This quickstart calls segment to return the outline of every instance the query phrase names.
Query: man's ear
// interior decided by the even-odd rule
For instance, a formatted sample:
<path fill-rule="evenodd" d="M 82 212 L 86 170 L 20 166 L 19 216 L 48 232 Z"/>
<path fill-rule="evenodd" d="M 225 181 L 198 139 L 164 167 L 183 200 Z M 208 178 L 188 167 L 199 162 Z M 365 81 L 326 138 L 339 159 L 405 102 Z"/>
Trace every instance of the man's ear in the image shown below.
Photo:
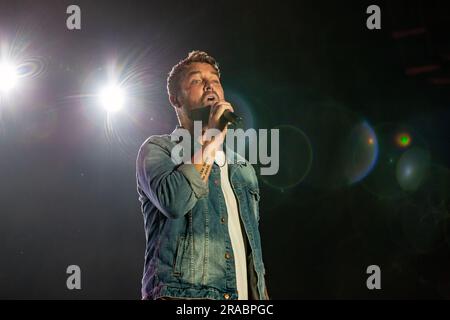
<path fill-rule="evenodd" d="M 181 107 L 181 103 L 179 101 L 178 97 L 175 95 L 170 95 L 169 98 L 169 100 L 172 106 L 176 108 L 180 108 Z"/>

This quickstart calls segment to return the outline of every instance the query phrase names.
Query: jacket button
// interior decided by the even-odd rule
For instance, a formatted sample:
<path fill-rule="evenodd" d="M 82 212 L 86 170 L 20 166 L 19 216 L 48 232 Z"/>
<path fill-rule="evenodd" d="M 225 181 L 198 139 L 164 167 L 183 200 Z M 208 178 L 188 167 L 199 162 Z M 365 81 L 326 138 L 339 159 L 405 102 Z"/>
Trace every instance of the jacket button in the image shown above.
<path fill-rule="evenodd" d="M 226 293 L 223 295 L 226 300 L 229 300 L 230 299 L 230 295 L 227 293 Z"/>
<path fill-rule="evenodd" d="M 226 252 L 225 254 L 225 258 L 228 259 L 232 258 L 231 257 L 230 253 Z"/>

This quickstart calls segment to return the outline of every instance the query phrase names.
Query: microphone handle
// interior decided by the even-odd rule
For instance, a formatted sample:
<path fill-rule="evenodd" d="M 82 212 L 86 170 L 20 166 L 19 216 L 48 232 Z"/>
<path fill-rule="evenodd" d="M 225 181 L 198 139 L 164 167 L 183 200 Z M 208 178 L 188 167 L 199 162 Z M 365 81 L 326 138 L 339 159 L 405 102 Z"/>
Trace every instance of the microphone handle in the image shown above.
<path fill-rule="evenodd" d="M 235 125 L 236 125 L 242 122 L 243 118 L 239 116 L 233 112 L 229 110 L 225 110 L 221 118 L 222 121 L 225 122 L 230 122 Z"/>

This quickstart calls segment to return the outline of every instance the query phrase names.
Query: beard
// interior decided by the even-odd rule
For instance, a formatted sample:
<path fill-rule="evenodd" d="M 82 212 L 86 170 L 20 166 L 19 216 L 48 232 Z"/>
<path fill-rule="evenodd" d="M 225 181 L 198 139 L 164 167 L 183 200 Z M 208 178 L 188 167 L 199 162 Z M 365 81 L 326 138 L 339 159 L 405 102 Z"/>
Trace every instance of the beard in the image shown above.
<path fill-rule="evenodd" d="M 189 110 L 187 113 L 188 117 L 193 121 L 202 121 L 202 126 L 204 126 L 208 123 L 209 119 L 210 112 L 211 106 L 205 106 L 207 107 L 202 107 Z"/>

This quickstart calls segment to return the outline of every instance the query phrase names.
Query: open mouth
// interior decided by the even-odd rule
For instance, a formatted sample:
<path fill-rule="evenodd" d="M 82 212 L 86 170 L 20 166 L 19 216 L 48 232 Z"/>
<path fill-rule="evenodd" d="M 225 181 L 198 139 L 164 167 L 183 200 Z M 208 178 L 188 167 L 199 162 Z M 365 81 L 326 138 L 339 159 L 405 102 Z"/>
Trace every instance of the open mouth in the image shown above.
<path fill-rule="evenodd" d="M 216 94 L 209 94 L 205 97 L 205 101 L 208 103 L 212 103 L 218 101 L 218 98 Z"/>

